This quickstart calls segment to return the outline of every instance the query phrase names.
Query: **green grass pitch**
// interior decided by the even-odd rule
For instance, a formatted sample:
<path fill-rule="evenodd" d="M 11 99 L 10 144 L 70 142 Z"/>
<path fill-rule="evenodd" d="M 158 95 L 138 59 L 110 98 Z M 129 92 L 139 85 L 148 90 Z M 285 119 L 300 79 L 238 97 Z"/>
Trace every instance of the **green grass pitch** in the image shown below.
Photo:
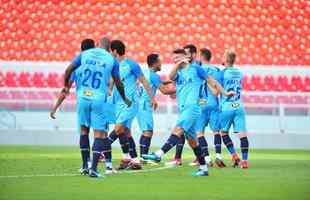
<path fill-rule="evenodd" d="M 98 199 L 102 200 L 123 199 L 129 200 L 134 199 L 153 200 L 157 199 L 178 200 L 184 199 L 221 200 L 227 199 L 232 200 L 258 200 L 262 199 L 271 200 L 275 199 L 284 200 L 295 200 L 310 199 L 310 151 L 294 150 L 251 150 L 250 155 L 250 168 L 246 170 L 228 167 L 224 169 L 210 168 L 210 177 L 193 177 L 189 174 L 196 169 L 186 165 L 193 159 L 191 150 L 186 150 L 184 156 L 185 163 L 182 167 L 165 169 L 154 171 L 135 173 L 122 173 L 100 179 L 92 179 L 86 176 L 77 175 L 80 164 L 79 151 L 77 147 L 53 147 L 31 146 L 0 146 L 0 200 L 9 199 L 16 200 L 27 199 L 31 200 L 42 199 L 56 200 L 61 199 L 91 200 Z M 119 161 L 120 153 L 119 149 L 114 149 L 114 155 L 115 165 Z M 163 164 L 156 166 L 147 166 L 143 169 L 163 168 Z M 230 163 L 228 154 L 224 154 L 226 164 Z M 171 154 L 164 158 L 170 158 Z M 99 164 L 101 169 L 103 165 Z"/>

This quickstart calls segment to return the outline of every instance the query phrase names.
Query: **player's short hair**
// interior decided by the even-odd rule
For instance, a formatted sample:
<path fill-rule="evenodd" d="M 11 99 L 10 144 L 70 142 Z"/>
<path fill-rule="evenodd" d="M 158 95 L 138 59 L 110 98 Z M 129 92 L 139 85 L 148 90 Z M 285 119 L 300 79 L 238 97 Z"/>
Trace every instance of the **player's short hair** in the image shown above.
<path fill-rule="evenodd" d="M 113 40 L 111 43 L 111 47 L 110 45 L 111 51 L 112 51 L 116 50 L 117 54 L 119 54 L 121 56 L 125 54 L 126 47 L 124 43 L 120 40 Z"/>
<path fill-rule="evenodd" d="M 224 53 L 226 53 L 226 62 L 232 65 L 233 65 L 236 59 L 236 55 L 235 51 L 231 50 L 228 50 Z"/>
<path fill-rule="evenodd" d="M 157 62 L 159 58 L 159 54 L 153 53 L 151 55 L 150 53 L 147 57 L 147 62 L 148 66 L 152 66 L 153 65 Z"/>
<path fill-rule="evenodd" d="M 200 52 L 201 56 L 202 56 L 208 61 L 210 61 L 212 56 L 212 54 L 210 50 L 206 48 L 202 48 L 201 50 L 200 48 Z"/>
<path fill-rule="evenodd" d="M 191 44 L 189 44 L 183 47 L 185 49 L 189 49 L 189 51 L 191 54 L 196 53 L 197 53 L 197 49 L 195 45 Z"/>
<path fill-rule="evenodd" d="M 110 50 L 110 46 L 111 42 L 109 38 L 108 37 L 104 37 L 100 39 L 99 44 L 100 48 L 102 48 L 108 51 Z"/>
<path fill-rule="evenodd" d="M 91 39 L 87 38 L 88 39 L 84 39 L 81 43 L 81 51 L 84 51 L 95 47 L 95 41 Z"/>
<path fill-rule="evenodd" d="M 173 54 L 182 54 L 186 55 L 186 53 L 184 49 L 180 48 L 179 49 L 175 49 L 173 52 Z"/>

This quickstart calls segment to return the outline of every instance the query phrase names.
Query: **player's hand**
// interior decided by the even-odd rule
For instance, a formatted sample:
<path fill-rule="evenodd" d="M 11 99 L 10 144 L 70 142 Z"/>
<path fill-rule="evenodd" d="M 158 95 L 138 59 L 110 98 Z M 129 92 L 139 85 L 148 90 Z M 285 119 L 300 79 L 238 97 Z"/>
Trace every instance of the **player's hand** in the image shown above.
<path fill-rule="evenodd" d="M 236 95 L 236 92 L 231 90 L 232 91 L 225 92 L 225 96 L 226 96 L 230 97 Z"/>
<path fill-rule="evenodd" d="M 56 114 L 56 110 L 52 110 L 50 113 L 50 117 L 53 119 L 56 119 L 55 114 Z"/>
<path fill-rule="evenodd" d="M 151 99 L 151 104 L 153 109 L 156 110 L 158 107 L 158 103 L 154 97 Z"/>
<path fill-rule="evenodd" d="M 130 107 L 132 103 L 131 100 L 130 100 L 126 97 L 124 101 L 127 106 Z"/>

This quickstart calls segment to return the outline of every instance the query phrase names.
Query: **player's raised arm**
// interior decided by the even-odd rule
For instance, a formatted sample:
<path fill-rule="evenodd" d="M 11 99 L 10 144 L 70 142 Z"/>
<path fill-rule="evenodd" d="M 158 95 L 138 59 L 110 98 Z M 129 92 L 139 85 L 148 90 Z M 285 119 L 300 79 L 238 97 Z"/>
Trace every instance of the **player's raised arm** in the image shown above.
<path fill-rule="evenodd" d="M 197 67 L 197 72 L 199 77 L 206 80 L 208 85 L 211 89 L 212 91 L 213 89 L 215 93 L 219 93 L 218 92 L 226 96 L 232 96 L 236 94 L 232 91 L 226 92 L 220 84 L 211 76 L 207 74 L 207 73 L 202 67 L 198 66 Z"/>

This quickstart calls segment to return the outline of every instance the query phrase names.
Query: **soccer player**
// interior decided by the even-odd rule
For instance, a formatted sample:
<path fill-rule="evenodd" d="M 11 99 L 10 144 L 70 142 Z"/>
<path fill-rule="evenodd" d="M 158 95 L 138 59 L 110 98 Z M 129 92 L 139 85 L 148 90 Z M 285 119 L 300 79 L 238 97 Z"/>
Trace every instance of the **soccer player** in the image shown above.
<path fill-rule="evenodd" d="M 208 168 L 206 164 L 205 159 L 202 153 L 200 146 L 198 146 L 196 139 L 196 134 L 194 130 L 194 126 L 197 120 L 201 113 L 201 109 L 199 103 L 199 90 L 204 80 L 206 80 L 210 86 L 218 90 L 222 93 L 226 95 L 233 95 L 233 92 L 225 92 L 221 86 L 212 77 L 207 75 L 205 71 L 198 65 L 194 63 L 189 63 L 189 59 L 186 56 L 186 52 L 182 49 L 178 49 L 173 52 L 174 56 L 175 65 L 172 69 L 169 75 L 169 79 L 176 81 L 176 91 L 177 101 L 179 112 L 178 119 L 176 125 L 166 143 L 162 147 L 162 148 L 154 153 L 145 155 L 142 158 L 152 160 L 159 162 L 164 154 L 168 152 L 172 148 L 179 142 L 181 135 L 185 135 L 186 139 L 193 150 L 195 155 L 198 159 L 200 166 L 198 171 L 193 176 L 208 176 Z"/>
<path fill-rule="evenodd" d="M 52 109 L 50 113 L 50 117 L 53 119 L 56 119 L 55 115 L 58 109 L 59 108 L 66 97 L 66 95 L 62 89 L 60 93 L 60 94 L 56 102 L 56 103 Z M 94 40 L 90 39 L 84 39 L 81 43 L 81 52 L 95 47 L 95 43 Z M 73 83 L 75 79 L 74 72 L 70 78 L 69 87 L 70 88 L 71 88 Z"/>
<path fill-rule="evenodd" d="M 213 165 L 212 161 L 209 155 L 208 144 L 204 135 L 205 127 L 209 125 L 210 128 L 214 135 L 214 143 L 216 155 L 215 164 L 219 167 L 225 167 L 221 154 L 221 136 L 219 132 L 220 131 L 219 108 L 219 104 L 218 93 L 216 90 L 215 94 L 211 89 L 213 88 L 208 87 L 207 82 L 201 86 L 201 98 L 199 102 L 201 106 L 202 110 L 202 114 L 196 123 L 195 128 L 197 135 L 198 142 L 205 156 L 206 161 L 210 167 Z M 211 57 L 212 55 L 209 49 L 204 48 L 200 50 L 200 56 L 202 64 L 202 68 L 216 80 L 220 83 L 220 69 L 210 64 Z M 189 164 L 192 166 L 198 165 L 197 159 Z"/>
<path fill-rule="evenodd" d="M 221 131 L 222 139 L 228 150 L 232 156 L 233 166 L 236 167 L 240 164 L 241 168 L 248 168 L 248 154 L 249 144 L 247 136 L 246 131 L 245 110 L 241 99 L 242 85 L 242 81 L 243 75 L 238 69 L 233 66 L 235 62 L 236 56 L 235 52 L 231 50 L 227 50 L 224 55 L 224 61 L 225 69 L 221 73 L 220 80 L 221 78 L 221 83 L 225 90 L 230 91 L 235 91 L 236 95 L 229 97 L 221 95 L 221 113 L 220 117 L 221 121 Z M 240 144 L 242 156 L 241 164 L 239 157 L 234 148 L 233 142 L 232 141 L 228 134 L 230 129 L 233 124 L 235 134 L 236 132 L 240 139 Z"/>
<path fill-rule="evenodd" d="M 94 132 L 94 141 L 92 149 L 93 155 L 92 165 L 88 175 L 91 177 L 101 177 L 97 170 L 97 166 L 100 155 L 104 153 L 106 164 L 106 169 L 112 170 L 112 163 L 111 144 L 107 138 L 107 134 L 109 123 L 109 116 L 107 116 L 106 111 L 109 106 L 107 102 L 108 94 L 108 85 L 112 75 L 112 77 L 119 93 L 126 106 L 131 106 L 131 101 L 127 98 L 126 98 L 123 84 L 120 79 L 119 72 L 119 65 L 115 58 L 107 51 L 101 48 L 95 48 L 82 52 L 77 56 L 76 56 L 72 62 L 67 68 L 65 72 L 65 85 L 64 92 L 68 94 L 70 78 L 73 70 L 76 76 L 77 94 L 77 103 L 78 123 L 80 127 L 81 137 L 87 134 L 89 128 L 93 128 Z M 81 138 L 81 149 L 90 149 L 85 139 Z M 87 164 L 83 162 L 83 167 L 85 167 L 85 173 L 88 171 Z"/>
<path fill-rule="evenodd" d="M 148 82 L 144 76 L 140 67 L 136 62 L 130 59 L 125 57 L 125 45 L 122 41 L 118 40 L 113 40 L 111 43 L 111 51 L 115 58 L 119 61 L 120 65 L 120 76 L 122 80 L 126 86 L 125 91 L 126 96 L 131 100 L 132 104 L 129 108 L 124 103 L 120 98 L 119 92 L 113 89 L 113 97 L 116 101 L 115 103 L 116 119 L 114 131 L 111 132 L 109 136 L 110 142 L 113 143 L 118 137 L 123 153 L 123 158 L 118 169 L 141 169 L 142 167 L 140 161 L 137 157 L 136 146 L 133 138 L 130 133 L 130 130 L 133 119 L 135 118 L 138 111 L 138 103 L 139 105 L 138 92 L 137 94 L 138 88 L 137 81 L 139 81 L 143 86 L 145 90 L 150 101 L 151 106 L 156 110 L 157 103 L 152 93 L 152 90 L 149 85 Z"/>
<path fill-rule="evenodd" d="M 181 137 L 181 138 L 176 146 L 176 150 L 174 158 L 170 161 L 166 162 L 166 166 L 167 165 L 179 166 L 182 165 L 182 154 L 185 142 L 185 138 L 183 134 Z M 197 61 L 197 48 L 195 45 L 191 44 L 188 44 L 183 47 L 183 48 L 185 51 L 190 63 L 193 64 L 201 65 L 201 63 L 198 59 Z"/>
<path fill-rule="evenodd" d="M 141 88 L 141 92 L 139 100 L 139 111 L 137 117 L 138 124 L 142 132 L 140 139 L 140 156 L 143 160 L 142 155 L 148 154 L 151 142 L 151 139 L 153 135 L 153 109 L 151 106 L 151 102 L 148 94 L 144 87 L 139 87 Z M 157 73 L 161 70 L 161 59 L 159 54 L 153 53 L 147 56 L 148 69 L 143 71 L 144 75 L 148 82 L 152 90 L 152 95 L 155 96 L 158 89 L 163 93 L 161 94 L 170 95 L 175 93 L 175 89 L 172 89 L 166 84 L 167 82 L 162 81 L 160 77 Z"/>

